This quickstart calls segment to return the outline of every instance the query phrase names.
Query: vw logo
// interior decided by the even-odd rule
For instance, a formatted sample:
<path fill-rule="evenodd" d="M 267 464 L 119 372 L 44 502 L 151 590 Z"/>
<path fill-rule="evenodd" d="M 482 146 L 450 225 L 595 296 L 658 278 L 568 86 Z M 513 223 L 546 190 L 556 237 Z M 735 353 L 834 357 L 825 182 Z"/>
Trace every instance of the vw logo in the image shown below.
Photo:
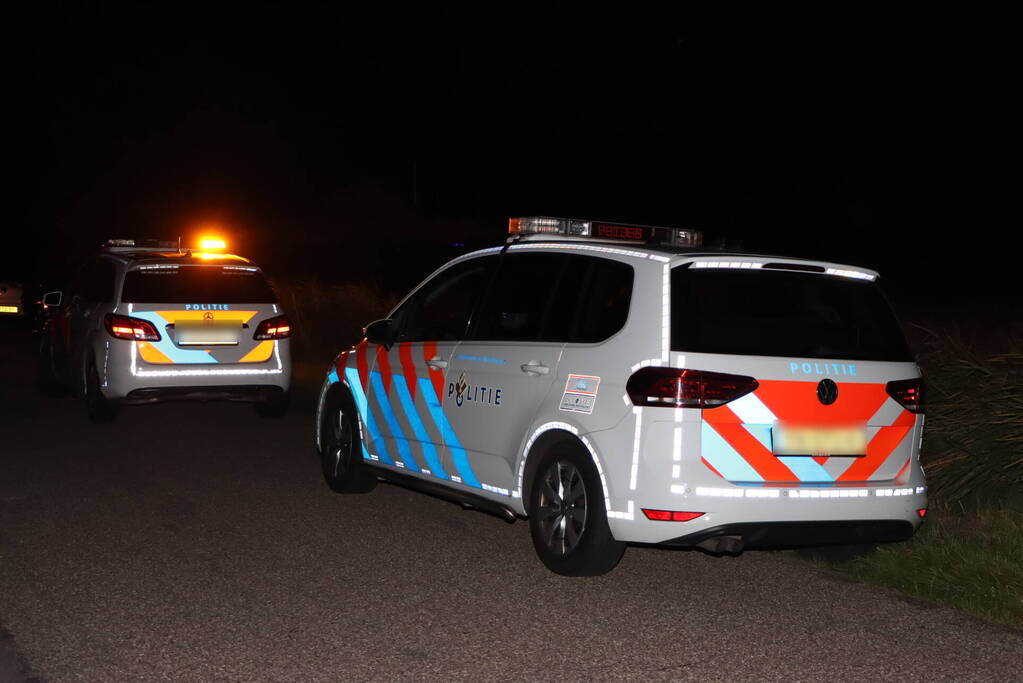
<path fill-rule="evenodd" d="M 820 381 L 817 386 L 817 395 L 820 402 L 824 405 L 831 405 L 837 400 L 838 394 L 838 385 L 832 380 L 827 378 Z"/>

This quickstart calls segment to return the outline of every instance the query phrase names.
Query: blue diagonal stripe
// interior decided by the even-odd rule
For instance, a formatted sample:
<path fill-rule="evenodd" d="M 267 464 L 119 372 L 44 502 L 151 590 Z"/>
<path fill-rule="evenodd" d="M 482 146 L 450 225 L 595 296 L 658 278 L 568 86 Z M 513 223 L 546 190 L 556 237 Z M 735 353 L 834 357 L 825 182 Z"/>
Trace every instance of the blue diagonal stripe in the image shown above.
<path fill-rule="evenodd" d="M 810 457 L 800 456 L 780 456 L 779 460 L 791 470 L 801 482 L 830 482 L 834 481 L 834 477 L 822 466 Z"/>
<path fill-rule="evenodd" d="M 370 374 L 370 380 L 376 399 L 396 445 L 400 457 L 406 468 L 414 472 L 421 471 L 414 459 L 408 442 L 405 438 L 384 387 L 381 373 L 373 370 Z"/>
<path fill-rule="evenodd" d="M 730 481 L 759 482 L 764 481 L 763 477 L 722 437 L 708 423 L 704 422 L 701 431 L 701 455 L 726 479 Z"/>
<path fill-rule="evenodd" d="M 378 454 L 379 459 L 386 464 L 394 464 L 393 460 L 388 453 L 384 441 L 373 416 L 369 408 L 367 399 L 362 389 L 357 369 L 353 368 L 346 368 L 345 373 L 349 386 L 354 398 L 360 415 Z M 369 455 L 364 443 L 363 445 L 364 458 Z"/>
<path fill-rule="evenodd" d="M 445 443 L 451 455 L 452 462 L 464 484 L 477 488 L 482 488 L 471 468 L 466 452 L 462 447 L 453 428 L 447 419 L 430 379 L 421 377 L 418 380 L 419 389 L 427 405 L 432 418 Z"/>
<path fill-rule="evenodd" d="M 449 478 L 442 465 L 435 447 L 431 440 L 424 424 L 420 418 L 406 381 L 403 375 L 393 374 L 392 379 L 395 390 L 407 419 L 418 442 L 422 446 L 424 459 L 432 474 L 443 479 Z"/>
<path fill-rule="evenodd" d="M 169 337 L 168 332 L 164 329 L 168 321 L 155 312 L 142 311 L 144 312 L 131 312 L 132 316 L 146 320 L 152 323 L 162 337 L 159 341 L 149 342 L 152 346 L 169 358 L 173 363 L 194 364 L 206 364 L 219 362 L 213 356 L 205 351 L 178 348 Z"/>

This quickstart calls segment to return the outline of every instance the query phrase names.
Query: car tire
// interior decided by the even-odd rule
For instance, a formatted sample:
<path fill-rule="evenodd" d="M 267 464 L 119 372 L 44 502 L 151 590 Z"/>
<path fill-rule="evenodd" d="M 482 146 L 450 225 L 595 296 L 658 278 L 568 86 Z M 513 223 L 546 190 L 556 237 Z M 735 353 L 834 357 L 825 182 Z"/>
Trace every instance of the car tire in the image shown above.
<path fill-rule="evenodd" d="M 533 476 L 528 510 L 531 536 L 537 554 L 546 567 L 557 574 L 568 576 L 595 576 L 607 573 L 617 565 L 625 551 L 626 544 L 614 539 L 608 525 L 602 486 L 589 454 L 581 449 L 562 446 L 543 456 Z"/>
<path fill-rule="evenodd" d="M 87 414 L 91 421 L 96 423 L 111 422 L 117 415 L 119 403 L 103 396 L 99 380 L 98 373 L 94 359 L 91 355 L 86 358 L 85 381 L 85 398 Z"/>
<path fill-rule="evenodd" d="M 35 384 L 38 391 L 45 396 L 58 396 L 66 393 L 67 388 L 63 383 L 57 370 L 52 341 L 45 332 L 41 337 L 36 351 L 35 362 Z"/>
<path fill-rule="evenodd" d="M 365 493 L 375 488 L 377 480 L 363 463 L 362 454 L 362 446 L 355 403 L 345 389 L 335 389 L 326 397 L 320 419 L 320 458 L 323 475 L 330 489 L 338 493 Z"/>
<path fill-rule="evenodd" d="M 275 393 L 271 398 L 256 403 L 256 412 L 260 417 L 273 418 L 279 418 L 284 416 L 288 411 L 290 404 L 290 392 Z"/>

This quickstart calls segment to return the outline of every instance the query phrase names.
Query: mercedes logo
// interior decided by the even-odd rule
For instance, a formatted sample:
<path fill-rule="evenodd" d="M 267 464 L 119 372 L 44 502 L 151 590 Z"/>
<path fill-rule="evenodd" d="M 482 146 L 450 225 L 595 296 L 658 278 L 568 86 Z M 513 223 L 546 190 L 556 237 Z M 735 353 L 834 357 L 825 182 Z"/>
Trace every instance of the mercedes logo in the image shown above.
<path fill-rule="evenodd" d="M 838 394 L 838 385 L 832 380 L 827 378 L 820 381 L 817 386 L 817 395 L 820 402 L 824 405 L 831 405 L 837 400 Z"/>

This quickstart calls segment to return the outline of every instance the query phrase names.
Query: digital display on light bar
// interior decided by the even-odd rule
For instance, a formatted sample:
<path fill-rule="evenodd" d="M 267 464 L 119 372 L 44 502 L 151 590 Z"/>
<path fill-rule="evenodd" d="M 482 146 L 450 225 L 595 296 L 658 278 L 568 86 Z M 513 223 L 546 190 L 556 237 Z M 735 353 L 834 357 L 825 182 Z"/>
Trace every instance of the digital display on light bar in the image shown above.
<path fill-rule="evenodd" d="M 586 220 L 537 216 L 509 218 L 509 233 L 522 235 L 531 234 L 558 234 L 571 236 L 656 243 L 682 247 L 697 247 L 702 245 L 702 232 L 695 230 Z"/>

